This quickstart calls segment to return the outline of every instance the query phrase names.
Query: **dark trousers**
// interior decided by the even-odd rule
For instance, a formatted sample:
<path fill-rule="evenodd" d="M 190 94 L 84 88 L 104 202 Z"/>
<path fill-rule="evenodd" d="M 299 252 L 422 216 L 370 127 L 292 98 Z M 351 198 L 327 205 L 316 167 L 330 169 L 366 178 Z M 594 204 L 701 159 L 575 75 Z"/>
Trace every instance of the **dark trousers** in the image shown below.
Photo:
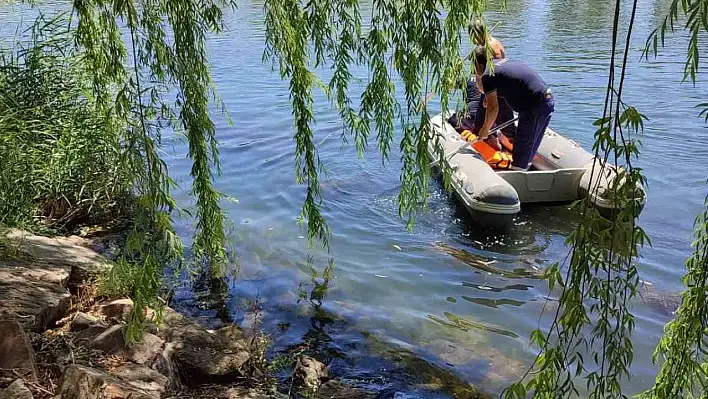
<path fill-rule="evenodd" d="M 531 165 L 531 161 L 538 150 L 546 130 L 550 122 L 551 116 L 555 106 L 553 97 L 545 99 L 537 106 L 529 110 L 524 110 L 519 112 L 519 120 L 515 138 L 513 144 L 513 159 L 512 166 L 517 168 L 526 169 Z"/>

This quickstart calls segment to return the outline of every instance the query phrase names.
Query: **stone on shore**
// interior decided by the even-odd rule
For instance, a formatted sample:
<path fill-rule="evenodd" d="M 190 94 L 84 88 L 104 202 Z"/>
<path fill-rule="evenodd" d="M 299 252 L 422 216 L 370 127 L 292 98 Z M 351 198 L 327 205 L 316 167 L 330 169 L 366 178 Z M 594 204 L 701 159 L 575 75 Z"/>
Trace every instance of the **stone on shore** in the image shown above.
<path fill-rule="evenodd" d="M 111 371 L 111 374 L 132 385 L 137 388 L 157 397 L 161 396 L 167 389 L 169 382 L 167 377 L 152 369 L 144 365 L 138 365 L 127 363 Z"/>
<path fill-rule="evenodd" d="M 0 349 L 0 370 L 12 370 L 17 373 L 30 380 L 36 380 L 37 370 L 36 371 L 34 352 L 28 337 L 22 326 L 18 321 L 11 319 L 0 319 Z"/>
<path fill-rule="evenodd" d="M 126 326 L 122 324 L 119 324 L 108 327 L 101 325 L 94 325 L 78 333 L 76 338 L 81 342 L 86 342 L 88 346 L 94 349 L 99 350 L 107 354 L 119 356 L 125 360 L 138 364 L 145 364 L 153 361 L 162 350 L 164 344 L 163 340 L 151 333 L 144 333 L 142 338 L 139 342 L 132 344 L 128 344 L 125 338 Z"/>
<path fill-rule="evenodd" d="M 330 380 L 322 385 L 318 390 L 316 394 L 316 399 L 373 399 L 377 397 L 377 394 L 359 389 L 337 380 Z"/>
<path fill-rule="evenodd" d="M 133 301 L 128 298 L 123 298 L 100 303 L 95 305 L 92 310 L 92 313 L 98 316 L 111 320 L 115 320 L 121 322 L 125 322 L 128 316 L 133 309 L 134 305 Z"/>
<path fill-rule="evenodd" d="M 309 390 L 315 390 L 319 388 L 322 383 L 329 378 L 329 372 L 326 365 L 311 357 L 304 355 L 299 358 L 292 376 L 298 384 Z"/>
<path fill-rule="evenodd" d="M 81 312 L 77 312 L 73 317 L 70 326 L 70 330 L 74 332 L 82 331 L 87 329 L 99 322 L 99 319 L 94 316 Z"/>
<path fill-rule="evenodd" d="M 71 365 L 66 368 L 63 375 L 60 389 L 58 393 L 60 399 L 155 399 L 160 395 L 151 394 L 139 389 L 128 383 L 120 380 L 106 373 L 87 367 L 76 365 Z"/>
<path fill-rule="evenodd" d="M 9 229 L 5 236 L 15 245 L 19 251 L 32 257 L 56 265 L 62 265 L 68 267 L 71 273 L 69 277 L 69 284 L 79 284 L 93 279 L 112 268 L 112 263 L 96 252 L 86 246 L 77 245 L 75 237 L 51 237 L 38 236 L 19 229 Z"/>
<path fill-rule="evenodd" d="M 17 379 L 4 390 L 0 389 L 0 399 L 33 399 L 33 396 L 30 390 L 26 387 L 22 379 Z"/>
<path fill-rule="evenodd" d="M 243 376 L 243 367 L 250 358 L 249 346 L 245 340 L 230 340 L 219 334 L 211 333 L 205 328 L 187 319 L 170 308 L 165 308 L 163 318 L 165 323 L 159 327 L 158 336 L 169 343 L 170 358 L 174 361 L 178 369 L 191 378 L 184 382 L 188 385 L 210 382 L 222 382 L 231 381 Z"/>
<path fill-rule="evenodd" d="M 69 266 L 52 264 L 32 260 L 14 259 L 0 261 L 0 314 L 13 314 L 28 330 L 40 332 L 55 326 L 55 323 L 65 315 L 70 303 L 70 294 L 65 286 L 71 270 Z"/>

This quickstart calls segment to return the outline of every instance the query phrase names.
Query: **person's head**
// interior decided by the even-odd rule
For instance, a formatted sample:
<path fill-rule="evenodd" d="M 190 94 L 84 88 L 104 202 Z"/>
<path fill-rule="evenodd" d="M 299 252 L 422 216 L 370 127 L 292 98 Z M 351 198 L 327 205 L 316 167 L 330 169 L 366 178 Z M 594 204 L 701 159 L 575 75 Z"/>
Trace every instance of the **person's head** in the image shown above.
<path fill-rule="evenodd" d="M 475 69 L 477 74 L 482 74 L 486 68 L 487 62 L 488 61 L 487 56 L 487 51 L 485 45 L 479 45 L 475 47 L 474 55 L 475 65 Z"/>
<path fill-rule="evenodd" d="M 477 45 L 485 45 L 487 38 L 486 28 L 484 24 L 481 19 L 475 19 L 469 26 L 469 33 L 473 42 Z"/>

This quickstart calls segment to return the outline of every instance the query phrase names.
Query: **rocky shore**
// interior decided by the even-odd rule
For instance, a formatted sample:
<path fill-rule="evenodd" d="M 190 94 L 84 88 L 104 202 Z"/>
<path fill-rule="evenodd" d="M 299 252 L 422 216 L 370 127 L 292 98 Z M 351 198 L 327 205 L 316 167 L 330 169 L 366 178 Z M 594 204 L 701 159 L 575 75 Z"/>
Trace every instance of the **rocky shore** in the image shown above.
<path fill-rule="evenodd" d="M 278 383 L 268 375 L 264 339 L 255 332 L 244 333 L 237 325 L 230 325 L 210 331 L 166 306 L 158 313 L 151 309 L 143 309 L 147 319 L 143 337 L 138 343 L 130 344 L 126 339 L 127 320 L 134 303 L 128 298 L 97 298 L 94 281 L 113 267 L 111 261 L 98 252 L 107 250 L 106 241 L 75 236 L 52 238 L 37 236 L 16 229 L 4 232 L 2 240 L 3 255 L 0 261 L 0 399 L 68 399 L 231 398 L 306 397 L 329 398 L 373 398 L 376 394 L 359 390 L 332 377 L 326 366 L 315 359 L 304 355 L 299 357 L 289 382 L 288 392 L 278 392 Z"/>

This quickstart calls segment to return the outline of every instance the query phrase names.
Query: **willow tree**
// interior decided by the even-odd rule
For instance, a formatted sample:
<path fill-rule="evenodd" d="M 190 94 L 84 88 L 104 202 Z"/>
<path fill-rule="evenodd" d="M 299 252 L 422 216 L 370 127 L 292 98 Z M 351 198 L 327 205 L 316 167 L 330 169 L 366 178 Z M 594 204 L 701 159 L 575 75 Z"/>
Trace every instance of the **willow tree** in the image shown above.
<path fill-rule="evenodd" d="M 485 1 L 407 0 L 373 0 L 370 27 L 364 32 L 358 1 L 348 0 L 265 0 L 266 56 L 278 63 L 282 78 L 289 80 L 295 123 L 297 181 L 307 185 L 307 195 L 302 214 L 309 223 L 310 238 L 318 237 L 326 242 L 328 230 L 320 211 L 321 199 L 317 177 L 322 168 L 313 139 L 313 90 L 322 86 L 340 113 L 348 136 L 352 136 L 360 154 L 366 149 L 372 129 L 376 132 L 377 146 L 385 161 L 393 141 L 394 121 L 398 119 L 403 130 L 399 144 L 403 166 L 398 211 L 411 222 L 416 212 L 426 205 L 430 160 L 427 151 L 430 129 L 430 115 L 427 106 L 419 107 L 421 94 L 431 90 L 440 95 L 442 111 L 450 108 L 449 87 L 470 75 L 460 55 L 465 26 L 472 17 L 480 17 L 485 7 Z M 649 239 L 636 222 L 641 200 L 633 188 L 647 181 L 633 162 L 639 154 L 639 143 L 635 137 L 643 129 L 644 115 L 623 100 L 627 61 L 638 1 L 625 4 L 616 0 L 604 108 L 596 121 L 594 156 L 606 162 L 594 164 L 592 174 L 603 173 L 607 163 L 618 168 L 620 177 L 606 194 L 618 210 L 612 222 L 605 219 L 585 199 L 576 205 L 584 217 L 567 239 L 569 255 L 564 262 L 550 266 L 544 274 L 551 290 L 561 286 L 558 310 L 548 331 L 533 331 L 530 338 L 541 350 L 525 377 L 505 390 L 506 397 L 571 397 L 583 390 L 592 398 L 623 397 L 622 382 L 629 378 L 633 355 L 631 336 L 635 325 L 630 303 L 637 294 L 639 276 L 635 265 L 640 249 Z M 706 228 L 704 215 L 699 221 L 697 253 L 688 261 L 687 289 L 677 319 L 670 324 L 656 354 L 668 358 L 651 394 L 657 397 L 674 397 L 704 384 L 707 367 L 703 345 L 706 328 Z M 682 5 L 691 33 L 685 75 L 695 80 L 698 63 L 698 41 L 700 30 L 708 30 L 708 1 L 675 0 L 663 25 L 650 36 L 647 47 L 656 49 L 678 17 L 678 4 Z M 370 77 L 357 107 L 347 93 L 352 76 L 348 69 L 354 64 L 367 66 Z M 330 82 L 320 82 L 314 70 L 324 64 L 335 70 Z M 406 100 L 402 105 L 395 99 L 394 77 L 402 81 Z M 622 26 L 620 15 L 625 7 L 630 7 L 630 19 Z M 443 170 L 447 188 L 450 170 Z M 579 378 L 584 381 L 583 388 L 577 386 Z"/>
<path fill-rule="evenodd" d="M 708 198 L 705 199 L 703 212 L 696 217 L 693 247 L 694 251 L 686 263 L 687 272 L 683 278 L 685 289 L 682 295 L 682 301 L 675 313 L 675 318 L 665 326 L 664 334 L 654 352 L 654 361 L 661 365 L 653 387 L 643 394 L 643 398 L 660 399 L 658 398 L 693 397 L 708 398 L 708 208 Z M 689 34 L 684 71 L 684 81 L 688 80 L 695 85 L 699 68 L 701 38 L 708 32 L 708 1 L 702 0 L 677 1 L 673 0 L 669 8 L 669 13 L 664 19 L 660 27 L 653 31 L 647 42 L 645 53 L 647 57 L 652 53 L 657 54 L 660 45 L 664 47 L 664 39 L 666 35 L 674 32 L 675 25 L 679 23 L 679 18 L 684 19 L 684 28 Z M 697 104 L 697 106 L 708 123 L 708 103 Z"/>
<path fill-rule="evenodd" d="M 111 288 L 126 291 L 136 303 L 129 325 L 128 339 L 139 339 L 144 316 L 142 310 L 145 305 L 159 306 L 158 296 L 166 260 L 182 260 L 182 245 L 173 228 L 172 214 L 179 210 L 169 191 L 174 185 L 159 154 L 163 132 L 168 129 L 184 134 L 187 138 L 193 180 L 191 193 L 196 197 L 196 231 L 192 247 L 193 260 L 209 264 L 214 274 L 219 275 L 227 259 L 225 248 L 224 215 L 219 204 L 222 195 L 213 187 L 214 172 L 220 173 L 214 123 L 209 112 L 211 100 L 218 100 L 211 81 L 206 44 L 206 33 L 221 31 L 223 22 L 223 9 L 236 7 L 232 1 L 190 0 L 148 0 L 137 2 L 126 0 L 74 0 L 72 10 L 74 39 L 83 52 L 84 61 L 91 72 L 97 112 L 112 115 L 125 126 L 123 159 L 135 177 L 135 190 L 139 199 L 137 217 L 122 257 L 109 280 Z M 171 100 L 169 94 L 176 91 L 176 99 Z"/>
<path fill-rule="evenodd" d="M 483 16 L 485 0 L 373 0 L 370 26 L 364 26 L 358 0 L 264 0 L 266 33 L 265 56 L 278 65 L 282 77 L 289 81 L 293 112 L 297 179 L 307 191 L 300 219 L 308 224 L 310 242 L 318 238 L 326 247 L 330 233 L 321 211 L 322 199 L 318 178 L 323 168 L 313 138 L 313 91 L 321 86 L 339 112 L 345 127 L 344 139 L 352 139 L 361 155 L 372 140 L 386 162 L 394 145 L 396 120 L 402 128 L 399 145 L 402 162 L 399 214 L 410 222 L 426 204 L 430 174 L 430 114 L 427 105 L 420 107 L 420 97 L 431 91 L 439 95 L 442 109 L 451 108 L 450 87 L 469 76 L 472 68 L 460 56 L 463 43 L 470 43 L 465 28 L 471 18 Z M 205 34 L 222 29 L 222 9 L 235 6 L 230 0 L 144 0 L 137 3 L 127 0 L 74 0 L 76 39 L 91 67 L 99 111 L 116 114 L 128 127 L 125 157 L 138 176 L 142 220 L 153 229 L 137 229 L 129 242 L 129 253 L 116 271 L 128 284 L 138 306 L 154 302 L 159 288 L 160 255 L 180 253 L 180 245 L 172 227 L 171 215 L 177 206 L 169 194 L 172 182 L 158 153 L 162 131 L 168 127 L 183 131 L 188 139 L 197 209 L 194 254 L 218 269 L 225 259 L 223 217 L 219 204 L 220 194 L 212 187 L 213 170 L 219 171 L 214 125 L 207 110 L 210 100 L 218 100 L 212 89 L 206 53 Z M 631 188 L 646 181 L 632 163 L 639 153 L 635 135 L 642 129 L 644 116 L 622 99 L 626 64 L 637 4 L 633 1 L 625 36 L 620 38 L 622 1 L 616 0 L 604 109 L 596 121 L 594 155 L 620 167 L 622 179 L 607 193 L 619 210 L 614 221 L 604 220 L 585 200 L 578 204 L 584 218 L 568 238 L 569 256 L 566 262 L 549 267 L 546 274 L 550 289 L 561 286 L 560 306 L 549 331 L 535 331 L 530 338 L 542 348 L 527 377 L 509 387 L 507 396 L 568 397 L 578 393 L 576 376 L 584 379 L 591 397 L 622 397 L 621 382 L 628 377 L 633 355 L 631 342 L 634 320 L 629 304 L 637 292 L 638 276 L 634 261 L 647 237 L 635 222 L 639 204 Z M 706 228 L 697 230 L 697 252 L 688 263 L 687 290 L 676 320 L 670 324 L 656 355 L 667 359 L 650 396 L 675 397 L 704 384 L 706 368 L 703 343 L 705 331 Z M 681 5 L 692 35 L 685 75 L 695 79 L 699 59 L 698 32 L 708 29 L 708 1 L 674 0 L 669 17 L 648 43 L 650 48 L 674 26 Z M 367 66 L 370 77 L 360 98 L 350 97 L 353 65 Z M 315 72 L 321 65 L 333 68 L 332 79 L 322 82 Z M 402 80 L 405 102 L 397 101 L 395 79 Z M 449 189 L 449 171 L 442 162 L 445 185 Z M 176 102 L 165 100 L 173 89 L 178 89 Z M 135 322 L 141 322 L 141 312 L 134 313 Z M 603 173 L 601 163 L 591 173 Z M 436 158 L 445 156 L 439 148 Z"/>

